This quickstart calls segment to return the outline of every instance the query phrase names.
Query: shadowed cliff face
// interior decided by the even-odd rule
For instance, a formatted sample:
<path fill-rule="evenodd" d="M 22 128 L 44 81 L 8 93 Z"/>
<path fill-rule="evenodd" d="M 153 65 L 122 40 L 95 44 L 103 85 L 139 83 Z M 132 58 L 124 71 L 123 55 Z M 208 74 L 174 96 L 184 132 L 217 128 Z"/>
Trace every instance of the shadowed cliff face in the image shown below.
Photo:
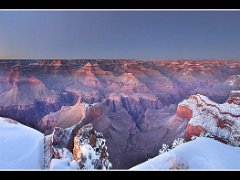
<path fill-rule="evenodd" d="M 189 120 L 192 116 L 192 111 L 182 106 L 177 106 L 180 102 L 194 94 L 201 94 L 218 103 L 226 102 L 231 90 L 240 90 L 240 62 L 215 60 L 211 61 L 146 61 L 124 60 L 25 60 L 13 61 L 7 61 L 1 61 L 0 72 L 0 116 L 11 118 L 48 134 L 52 133 L 54 127 L 67 128 L 75 125 L 82 126 L 92 122 L 95 129 L 103 134 L 106 139 L 110 160 L 114 168 L 128 168 L 156 155 L 163 142 L 169 144 L 176 138 L 184 135 L 187 125 L 187 121 L 180 120 L 184 117 Z M 227 100 L 236 103 L 237 99 L 232 98 Z M 194 131 L 189 126 L 187 131 Z M 73 148 L 70 142 L 69 151 Z M 196 133 L 202 129 L 195 129 Z"/>

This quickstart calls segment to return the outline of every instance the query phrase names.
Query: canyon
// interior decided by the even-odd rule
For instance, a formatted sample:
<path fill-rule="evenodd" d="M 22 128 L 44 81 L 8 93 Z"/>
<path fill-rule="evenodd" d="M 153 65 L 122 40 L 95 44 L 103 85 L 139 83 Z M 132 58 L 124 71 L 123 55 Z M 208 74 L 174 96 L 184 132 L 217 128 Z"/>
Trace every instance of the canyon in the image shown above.
<path fill-rule="evenodd" d="M 177 137 L 183 137 L 188 140 L 195 136 L 206 134 L 225 143 L 236 146 L 240 146 L 240 119 L 240 61 L 208 60 L 157 60 L 153 61 L 141 60 L 105 60 L 84 59 L 80 60 L 0 60 L 0 117 L 10 118 L 35 129 L 45 134 L 45 138 L 52 136 L 57 140 L 60 135 L 61 142 L 55 143 L 66 150 L 72 153 L 78 148 L 74 143 L 81 134 L 79 134 L 80 129 L 91 124 L 94 129 L 102 134 L 97 137 L 106 139 L 109 160 L 113 169 L 127 169 L 157 155 L 162 144 L 171 144 Z M 76 161 L 80 158 L 75 154 Z M 61 134 L 67 135 L 62 138 Z"/>

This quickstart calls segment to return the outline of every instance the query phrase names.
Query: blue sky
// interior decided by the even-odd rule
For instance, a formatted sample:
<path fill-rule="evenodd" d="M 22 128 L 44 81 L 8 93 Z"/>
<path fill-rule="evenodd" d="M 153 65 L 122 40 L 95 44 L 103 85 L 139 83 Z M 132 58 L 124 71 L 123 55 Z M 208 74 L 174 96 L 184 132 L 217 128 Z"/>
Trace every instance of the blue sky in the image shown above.
<path fill-rule="evenodd" d="M 81 58 L 119 58 L 142 59 L 240 59 L 240 11 L 0 11 L 0 58 L 17 58 L 21 59 L 30 58 L 36 59 L 41 58 L 60 58 L 64 59 Z"/>

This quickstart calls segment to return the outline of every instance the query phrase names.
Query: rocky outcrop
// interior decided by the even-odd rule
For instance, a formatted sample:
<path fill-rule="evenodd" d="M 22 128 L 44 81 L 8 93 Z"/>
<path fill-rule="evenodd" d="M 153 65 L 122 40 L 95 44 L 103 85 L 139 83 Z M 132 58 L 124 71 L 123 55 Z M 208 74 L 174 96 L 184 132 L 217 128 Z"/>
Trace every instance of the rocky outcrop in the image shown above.
<path fill-rule="evenodd" d="M 49 114 L 45 116 L 40 120 L 39 125 L 40 129 L 47 134 L 49 134 L 53 132 L 54 127 L 67 128 L 74 126 L 76 124 L 80 123 L 81 120 L 85 118 L 86 112 L 88 105 L 89 104 L 84 103 L 80 103 L 79 99 L 76 104 L 72 106 L 62 106 L 60 110 L 56 112 L 52 112 Z M 94 114 L 94 113 L 95 112 L 91 113 Z"/>
<path fill-rule="evenodd" d="M 64 129 L 56 127 L 55 126 L 53 133 L 44 137 L 44 169 L 49 169 L 52 165 L 52 161 L 55 161 L 53 160 L 58 159 L 66 161 L 70 164 L 74 161 L 72 157 L 72 152 L 68 149 L 67 148 L 67 144 L 69 143 L 72 131 L 72 129 Z"/>
<path fill-rule="evenodd" d="M 129 114 L 136 118 L 138 117 L 146 111 L 146 109 L 160 109 L 162 106 L 161 102 L 159 101 L 157 97 L 152 94 L 145 94 L 141 93 L 127 94 L 122 93 L 120 94 L 112 94 L 108 97 L 106 101 L 106 105 L 110 107 L 113 111 L 117 111 L 121 108 L 123 108 L 127 110 Z"/>
<path fill-rule="evenodd" d="M 93 128 L 92 124 L 89 124 L 84 126 L 80 129 L 79 130 L 77 134 L 74 138 L 73 158 L 78 162 L 81 169 L 108 169 L 112 166 L 109 160 L 108 159 L 109 154 L 108 156 L 107 150 L 106 141 L 101 133 L 96 132 Z"/>
<path fill-rule="evenodd" d="M 240 107 L 239 103 L 240 93 L 237 91 L 233 91 L 230 96 L 226 103 L 218 104 L 210 100 L 205 96 L 199 94 L 191 96 L 188 100 L 185 100 L 178 105 L 178 110 L 177 114 L 182 118 L 185 118 L 189 121 L 185 134 L 186 139 L 189 140 L 194 136 L 198 136 L 202 135 L 207 134 L 221 140 L 222 141 L 236 146 L 240 146 L 239 136 L 240 138 L 240 120 L 239 122 L 240 114 L 240 110 L 239 112 Z M 189 116 L 189 110 L 192 112 L 192 116 Z M 181 110 L 183 106 L 186 110 Z M 186 118 L 188 116 L 191 118 Z"/>
<path fill-rule="evenodd" d="M 65 92 L 68 93 L 72 94 L 76 97 L 81 99 L 81 102 L 84 102 L 90 104 L 102 101 L 104 97 L 103 94 L 100 93 L 98 89 L 85 86 L 79 83 L 75 83 L 65 88 Z"/>
<path fill-rule="evenodd" d="M 48 90 L 44 84 L 43 82 L 42 82 L 38 79 L 34 77 L 29 77 L 31 78 L 25 78 L 18 80 L 14 81 L 12 84 L 12 88 L 8 91 L 0 95 L 0 105 L 3 106 L 12 106 L 17 105 L 22 107 L 26 106 L 31 105 L 36 101 L 43 101 L 48 103 L 52 103 L 56 101 L 57 99 L 57 93 Z"/>
<path fill-rule="evenodd" d="M 195 136 L 199 136 L 204 135 L 204 132 L 205 134 L 207 130 L 203 127 L 201 126 L 194 126 L 190 124 L 188 124 L 185 132 L 185 139 L 187 140 L 191 140 L 191 138 Z"/>
<path fill-rule="evenodd" d="M 102 115 L 104 110 L 103 111 L 103 106 L 105 106 L 101 103 L 92 103 L 94 104 L 89 104 L 87 108 L 86 117 L 87 119 L 91 119 L 93 120 L 101 116 Z"/>
<path fill-rule="evenodd" d="M 100 88 L 101 86 L 101 81 L 99 81 L 93 71 L 94 64 L 93 66 L 91 63 L 87 63 L 74 73 L 73 78 L 73 80 L 75 80 L 85 86 L 93 88 Z"/>
<path fill-rule="evenodd" d="M 0 115 L 3 116 L 15 119 L 24 124 L 38 129 L 37 125 L 38 121 L 43 115 L 47 114 L 52 111 L 55 111 L 61 107 L 62 103 L 59 98 L 58 94 L 52 91 L 49 91 L 42 81 L 32 76 L 33 77 L 19 79 L 19 76 L 14 76 L 14 78 L 11 78 L 13 82 L 11 87 L 12 88 L 0 95 Z"/>
<path fill-rule="evenodd" d="M 69 129 L 64 129 L 56 127 L 51 135 L 45 136 L 44 145 L 44 168 L 47 169 L 51 167 L 52 161 L 55 161 L 55 159 L 60 159 L 66 161 L 70 164 L 76 161 L 79 165 L 80 169 L 108 169 L 112 167 L 112 166 L 108 158 L 107 148 L 106 141 L 101 133 L 96 132 L 93 128 L 92 124 L 88 124 L 80 128 L 80 126 L 75 126 Z M 75 135 L 73 140 L 71 137 L 74 133 L 73 129 L 77 130 L 75 129 L 78 128 L 77 134 Z M 68 149 L 68 144 L 74 143 L 74 149 Z"/>
<path fill-rule="evenodd" d="M 71 130 L 68 130 L 57 127 L 55 127 L 53 132 L 51 136 L 52 136 L 52 145 L 58 147 L 62 147 L 60 148 L 66 147 L 69 142 L 70 137 L 71 133 Z"/>
<path fill-rule="evenodd" d="M 240 91 L 231 91 L 230 95 L 229 93 L 229 98 L 227 100 L 228 103 L 231 104 L 235 104 L 240 106 Z"/>
<path fill-rule="evenodd" d="M 182 118 L 189 120 L 192 118 L 192 110 L 187 107 L 182 105 L 178 105 L 176 114 L 178 114 L 176 115 Z"/>
<path fill-rule="evenodd" d="M 114 80 L 116 82 L 114 83 L 119 83 L 125 85 L 129 85 L 134 86 L 138 84 L 139 84 L 139 82 L 137 78 L 131 73 L 124 73 L 124 74 L 118 77 Z"/>
<path fill-rule="evenodd" d="M 19 122 L 23 124 L 34 128 L 39 130 L 40 129 L 38 125 L 37 125 L 40 118 L 51 112 L 52 112 L 56 111 L 60 109 L 62 105 L 62 102 L 57 101 L 53 103 L 50 103 L 38 101 L 34 101 L 34 103 L 32 104 L 27 105 L 23 106 L 19 105 L 5 106 L 0 106 L 0 114 L 1 116 L 10 118 L 15 119 Z"/>

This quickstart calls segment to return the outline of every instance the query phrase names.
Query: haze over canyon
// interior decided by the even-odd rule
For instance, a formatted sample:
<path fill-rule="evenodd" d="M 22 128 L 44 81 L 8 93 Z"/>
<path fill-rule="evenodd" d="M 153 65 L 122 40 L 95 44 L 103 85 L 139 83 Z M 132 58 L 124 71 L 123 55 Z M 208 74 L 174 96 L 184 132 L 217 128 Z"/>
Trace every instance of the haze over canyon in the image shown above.
<path fill-rule="evenodd" d="M 240 146 L 240 61 L 234 60 L 229 61 L 219 60 L 155 60 L 157 61 L 81 59 L 77 60 L 0 60 L 0 117 L 12 119 L 7 121 L 23 124 L 40 132 L 45 136 L 33 136 L 37 138 L 42 137 L 44 145 L 42 168 L 50 168 L 57 164 L 57 160 L 70 157 L 75 161 L 69 160 L 69 168 L 73 167 L 101 169 L 128 169 L 158 155 L 163 144 L 172 144 L 175 139 L 182 138 L 188 141 L 197 136 L 207 135 L 214 139 L 230 146 Z M 82 147 L 89 154 L 80 153 Z"/>

